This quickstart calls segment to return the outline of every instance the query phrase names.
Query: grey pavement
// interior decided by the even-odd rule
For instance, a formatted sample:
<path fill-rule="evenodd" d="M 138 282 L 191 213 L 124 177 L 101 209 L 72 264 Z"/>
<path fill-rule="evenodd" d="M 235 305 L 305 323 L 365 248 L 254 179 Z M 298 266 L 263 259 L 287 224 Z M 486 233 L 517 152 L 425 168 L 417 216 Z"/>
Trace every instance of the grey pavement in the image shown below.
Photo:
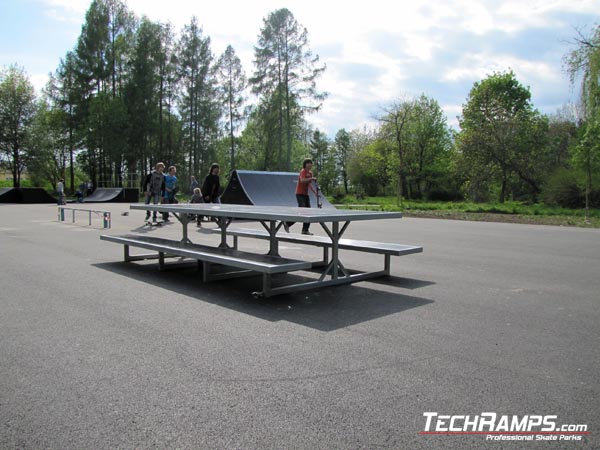
<path fill-rule="evenodd" d="M 194 266 L 158 272 L 155 261 L 124 263 L 122 246 L 98 240 L 103 231 L 98 217 L 91 228 L 82 214 L 75 224 L 58 222 L 56 205 L 0 205 L 0 449 L 196 448 L 201 449 L 599 449 L 600 441 L 600 230 L 542 226 L 403 218 L 396 220 L 352 223 L 346 237 L 422 245 L 425 253 L 392 258 L 392 278 L 259 300 L 249 294 L 261 286 L 257 277 L 203 285 Z M 557 424 L 587 424 L 590 434 L 575 442 L 488 442 L 485 435 L 425 435 L 425 412 L 453 415 L 555 415 Z M 177 222 L 158 228 L 143 227 L 143 211 L 129 212 L 126 204 L 97 204 L 92 207 L 113 212 L 112 235 L 135 231 L 176 238 L 182 233 Z M 381 256 L 348 252 L 341 255 L 347 268 L 379 269 Z M 282 244 L 283 256 L 320 258 L 320 250 Z M 219 237 L 191 230 L 192 241 L 217 243 Z M 266 251 L 265 241 L 243 240 L 242 249 Z M 285 281 L 296 280 L 299 275 L 286 275 Z"/>

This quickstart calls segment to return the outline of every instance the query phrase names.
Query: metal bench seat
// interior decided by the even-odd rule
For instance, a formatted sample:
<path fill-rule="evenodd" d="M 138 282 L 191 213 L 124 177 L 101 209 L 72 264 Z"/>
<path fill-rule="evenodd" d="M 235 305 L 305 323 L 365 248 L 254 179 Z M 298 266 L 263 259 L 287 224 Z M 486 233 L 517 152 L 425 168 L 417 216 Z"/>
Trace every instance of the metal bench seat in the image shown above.
<path fill-rule="evenodd" d="M 410 254 L 419 253 L 423 251 L 422 247 L 410 245 L 389 243 L 341 238 L 338 245 L 339 249 L 360 251 L 363 252 L 399 256 Z M 332 242 L 330 238 L 326 236 L 307 235 L 288 233 L 278 233 L 276 237 L 281 242 L 295 243 L 328 248 L 332 248 Z M 270 240 L 270 235 L 266 230 L 246 229 L 230 229 L 226 233 L 234 238 L 234 248 L 237 248 L 237 237 L 245 237 Z M 221 232 L 217 228 L 213 232 Z"/>
<path fill-rule="evenodd" d="M 311 265 L 309 262 L 273 256 L 251 253 L 229 248 L 218 248 L 187 242 L 169 240 L 160 238 L 132 235 L 115 236 L 111 235 L 102 235 L 99 239 L 125 245 L 125 261 L 131 261 L 145 259 L 156 258 L 156 255 L 141 255 L 133 256 L 129 254 L 129 246 L 142 248 L 158 252 L 159 266 L 163 269 L 165 256 L 174 255 L 195 259 L 204 262 L 206 267 L 210 264 L 217 264 L 269 274 L 282 273 L 300 270 L 310 269 Z"/>

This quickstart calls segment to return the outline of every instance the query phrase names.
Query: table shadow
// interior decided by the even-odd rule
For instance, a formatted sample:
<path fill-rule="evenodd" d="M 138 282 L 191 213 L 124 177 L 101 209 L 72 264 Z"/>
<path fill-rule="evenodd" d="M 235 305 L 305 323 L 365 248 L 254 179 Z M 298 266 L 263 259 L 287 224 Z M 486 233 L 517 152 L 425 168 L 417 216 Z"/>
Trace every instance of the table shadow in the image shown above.
<path fill-rule="evenodd" d="M 254 299 L 250 293 L 261 289 L 261 276 L 203 283 L 195 262 L 188 264 L 178 264 L 168 270 L 162 271 L 157 270 L 156 262 L 139 262 L 133 263 L 113 262 L 92 264 L 97 268 L 140 281 L 192 298 L 227 308 L 265 320 L 273 322 L 282 320 L 322 331 L 329 332 L 430 304 L 433 300 L 395 292 L 398 288 L 409 289 L 434 284 L 426 281 L 395 277 L 389 277 L 391 282 L 386 285 L 384 279 L 376 280 L 378 285 L 385 285 L 386 289 L 377 289 L 372 280 L 355 284 L 330 287 L 267 298 Z M 313 280 L 315 278 L 292 274 L 282 274 L 273 277 L 273 287 L 281 285 Z"/>

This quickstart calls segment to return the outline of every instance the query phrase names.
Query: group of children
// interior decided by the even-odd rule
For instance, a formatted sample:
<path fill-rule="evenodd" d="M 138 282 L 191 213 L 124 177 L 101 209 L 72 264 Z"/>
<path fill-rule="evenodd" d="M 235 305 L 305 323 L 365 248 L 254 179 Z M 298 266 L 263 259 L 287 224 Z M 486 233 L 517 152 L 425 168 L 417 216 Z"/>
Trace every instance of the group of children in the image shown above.
<path fill-rule="evenodd" d="M 145 204 L 148 205 L 152 199 L 153 204 L 158 204 L 160 200 L 167 204 L 178 203 L 175 196 L 178 190 L 177 186 L 176 167 L 172 166 L 168 168 L 168 174 L 164 174 L 165 164 L 159 161 L 153 171 L 146 176 L 142 185 L 142 190 L 145 194 Z M 201 189 L 194 176 L 191 177 L 191 183 L 192 195 L 190 203 L 215 203 L 220 204 L 220 181 L 219 177 L 220 167 L 217 163 L 213 163 L 208 174 L 205 179 Z M 309 189 L 319 195 L 312 185 L 318 180 L 313 176 L 312 169 L 313 161 L 307 157 L 303 162 L 303 167 L 299 175 L 295 193 L 298 207 L 310 208 Z M 309 230 L 310 223 L 303 223 L 302 234 L 313 235 Z M 294 222 L 283 222 L 285 232 L 289 231 Z M 169 221 L 169 215 L 167 211 L 163 216 L 163 221 Z M 197 225 L 200 226 L 202 216 L 196 216 Z M 150 220 L 151 212 L 147 210 L 146 221 Z M 157 212 L 153 211 L 153 221 L 157 221 Z"/>
<path fill-rule="evenodd" d="M 143 182 L 142 187 L 145 197 L 145 204 L 157 204 L 160 202 L 164 204 L 172 204 L 177 203 L 176 196 L 179 189 L 177 185 L 176 167 L 171 165 L 168 169 L 167 174 L 164 174 L 165 164 L 160 162 L 155 165 L 155 169 L 146 176 Z M 199 188 L 195 177 L 192 177 L 191 187 L 192 191 L 191 203 L 219 203 L 220 185 L 219 175 L 220 169 L 218 164 L 212 163 L 209 174 L 205 179 L 202 189 Z M 169 221 L 169 213 L 162 213 L 163 221 Z M 153 221 L 157 222 L 157 213 L 155 210 L 152 214 Z M 145 221 L 150 220 L 151 212 L 147 210 Z M 200 226 L 200 217 L 198 217 L 197 222 Z"/>

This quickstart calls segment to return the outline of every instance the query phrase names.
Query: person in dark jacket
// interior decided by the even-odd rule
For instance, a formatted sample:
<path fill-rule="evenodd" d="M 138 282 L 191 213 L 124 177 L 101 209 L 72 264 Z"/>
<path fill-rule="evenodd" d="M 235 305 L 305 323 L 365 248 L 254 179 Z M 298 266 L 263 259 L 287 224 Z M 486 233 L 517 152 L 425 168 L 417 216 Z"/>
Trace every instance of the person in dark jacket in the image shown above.
<path fill-rule="evenodd" d="M 206 203 L 215 203 L 220 204 L 220 181 L 219 177 L 220 167 L 217 163 L 213 163 L 208 174 L 205 179 L 201 190 L 203 194 Z"/>
<path fill-rule="evenodd" d="M 154 205 L 159 203 L 160 198 L 164 195 L 165 189 L 165 180 L 164 171 L 165 167 L 164 163 L 160 162 L 156 164 L 155 169 L 146 176 L 142 185 L 142 192 L 144 192 L 146 205 L 150 204 L 151 199 Z M 147 211 L 145 220 L 148 221 L 151 215 L 150 211 Z M 155 210 L 152 215 L 155 222 L 157 219 L 157 213 Z"/>

